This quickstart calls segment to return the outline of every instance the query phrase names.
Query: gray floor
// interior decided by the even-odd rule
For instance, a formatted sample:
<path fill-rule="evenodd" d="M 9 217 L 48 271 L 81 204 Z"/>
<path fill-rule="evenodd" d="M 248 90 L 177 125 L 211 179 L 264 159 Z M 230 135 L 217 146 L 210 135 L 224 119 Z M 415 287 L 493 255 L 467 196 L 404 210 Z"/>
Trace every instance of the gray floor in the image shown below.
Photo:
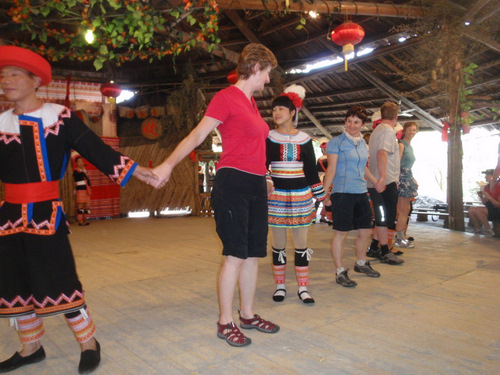
<path fill-rule="evenodd" d="M 411 223 L 410 232 L 417 240 L 417 248 L 405 251 L 403 266 L 390 266 L 373 261 L 373 267 L 382 273 L 381 279 L 370 279 L 351 271 L 351 278 L 359 283 L 353 290 L 335 284 L 334 268 L 329 249 L 332 232 L 326 224 L 312 225 L 309 236 L 314 252 L 311 267 L 311 293 L 316 300 L 315 306 L 304 305 L 298 300 L 292 264 L 287 265 L 288 295 L 283 303 L 272 302 L 273 284 L 269 257 L 261 261 L 255 311 L 282 326 L 275 336 L 245 330 L 254 342 L 247 348 L 233 348 L 216 337 L 217 304 L 216 293 L 216 278 L 221 259 L 220 246 L 211 218 L 182 217 L 155 219 L 117 219 L 93 222 L 89 227 L 73 226 L 71 237 L 80 277 L 85 287 L 87 300 L 98 329 L 97 337 L 103 348 L 102 364 L 95 374 L 387 374 L 500 374 L 500 300 L 497 287 L 500 283 L 500 239 L 475 236 L 418 223 Z M 79 349 L 62 317 L 45 318 L 46 334 L 42 342 L 48 355 L 46 361 L 17 370 L 12 374 L 74 374 L 79 360 Z M 9 357 L 19 346 L 15 332 L 3 320 L 0 325 L 0 360 Z M 346 266 L 353 268 L 353 233 L 348 237 L 345 257 Z"/>

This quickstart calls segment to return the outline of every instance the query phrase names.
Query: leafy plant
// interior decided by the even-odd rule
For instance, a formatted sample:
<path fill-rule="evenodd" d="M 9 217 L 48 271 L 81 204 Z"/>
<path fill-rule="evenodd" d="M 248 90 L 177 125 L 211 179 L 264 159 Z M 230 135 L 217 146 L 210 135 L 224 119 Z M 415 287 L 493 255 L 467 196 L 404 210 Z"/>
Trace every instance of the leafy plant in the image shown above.
<path fill-rule="evenodd" d="M 19 42 L 15 43 L 28 48 L 33 48 L 54 61 L 66 58 L 79 61 L 94 61 L 94 66 L 97 71 L 107 62 L 120 65 L 127 61 L 137 59 L 153 61 L 170 55 L 175 56 L 194 47 L 201 42 L 208 42 L 211 50 L 220 40 L 216 34 L 218 30 L 218 6 L 215 0 L 183 0 L 176 8 L 167 4 L 160 7 L 153 6 L 153 2 L 137 0 L 15 0 L 9 12 L 12 21 L 19 26 L 21 31 L 30 31 L 33 44 L 29 45 Z M 180 22 L 184 23 L 194 37 L 187 40 L 175 26 Z M 93 32 L 95 39 L 90 45 L 83 36 L 89 29 Z"/>

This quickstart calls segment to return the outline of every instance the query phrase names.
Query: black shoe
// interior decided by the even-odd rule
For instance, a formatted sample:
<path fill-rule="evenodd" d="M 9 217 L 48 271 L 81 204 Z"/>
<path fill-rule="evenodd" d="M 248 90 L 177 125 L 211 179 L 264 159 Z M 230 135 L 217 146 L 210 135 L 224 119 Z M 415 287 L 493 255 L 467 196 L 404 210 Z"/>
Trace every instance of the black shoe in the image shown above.
<path fill-rule="evenodd" d="M 315 302 L 315 300 L 309 295 L 307 290 L 303 290 L 302 292 L 298 292 L 298 295 L 300 299 L 301 299 L 304 304 L 314 304 Z M 304 299 L 301 295 L 305 293 L 306 293 L 308 294 L 308 298 L 307 295 Z"/>
<path fill-rule="evenodd" d="M 78 372 L 81 374 L 89 373 L 95 370 L 99 365 L 101 359 L 100 356 L 100 350 L 101 350 L 99 342 L 96 339 L 96 350 L 86 350 L 81 353 L 81 357 L 78 369 Z"/>
<path fill-rule="evenodd" d="M 350 279 L 347 273 L 348 271 L 348 269 L 346 269 L 343 271 L 338 275 L 336 275 L 336 282 L 341 285 L 345 287 L 354 287 L 358 284 L 356 282 Z"/>
<path fill-rule="evenodd" d="M 369 248 L 366 254 L 369 257 L 378 259 L 382 259 L 382 255 L 381 254 L 380 249 L 374 250 L 370 248 Z"/>
<path fill-rule="evenodd" d="M 42 361 L 46 358 L 46 354 L 42 346 L 37 351 L 28 356 L 24 357 L 17 352 L 10 358 L 0 363 L 0 373 L 4 373 L 12 371 L 16 369 L 25 365 L 31 364 Z"/>
<path fill-rule="evenodd" d="M 273 300 L 276 302 L 281 302 L 285 299 L 286 293 L 286 289 L 281 288 L 277 288 L 273 295 Z"/>

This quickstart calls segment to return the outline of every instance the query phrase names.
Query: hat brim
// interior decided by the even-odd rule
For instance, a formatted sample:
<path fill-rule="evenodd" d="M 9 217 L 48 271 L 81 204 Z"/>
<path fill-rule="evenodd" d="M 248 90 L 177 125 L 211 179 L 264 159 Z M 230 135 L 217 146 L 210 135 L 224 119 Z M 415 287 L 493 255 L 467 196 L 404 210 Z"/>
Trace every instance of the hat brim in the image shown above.
<path fill-rule="evenodd" d="M 48 61 L 40 55 L 27 49 L 15 46 L 0 46 L 0 69 L 7 66 L 13 66 L 23 68 L 41 78 L 41 86 L 48 85 L 52 79 L 52 69 Z"/>

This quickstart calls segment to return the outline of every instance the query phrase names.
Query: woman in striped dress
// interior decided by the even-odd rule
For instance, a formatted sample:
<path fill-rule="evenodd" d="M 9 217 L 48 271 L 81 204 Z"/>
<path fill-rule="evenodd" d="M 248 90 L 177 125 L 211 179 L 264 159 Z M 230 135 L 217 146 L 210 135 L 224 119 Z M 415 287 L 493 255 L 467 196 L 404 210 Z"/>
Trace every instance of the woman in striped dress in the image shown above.
<path fill-rule="evenodd" d="M 273 295 L 273 300 L 277 302 L 283 301 L 286 295 L 285 278 L 286 262 L 286 229 L 291 227 L 295 249 L 295 272 L 298 285 L 298 296 L 306 304 L 314 303 L 314 299 L 310 295 L 307 289 L 309 282 L 309 262 L 313 251 L 307 247 L 307 235 L 308 229 L 316 215 L 313 196 L 321 202 L 326 197 L 316 169 L 316 160 L 311 138 L 305 133 L 296 129 L 298 114 L 301 106 L 305 91 L 302 87 L 295 85 L 287 89 L 284 94 L 273 101 L 273 119 L 276 125 L 276 129 L 270 131 L 267 141 L 267 161 L 270 171 L 268 183 L 272 192 L 268 198 L 269 224 L 272 230 L 273 258 L 273 274 L 276 285 L 276 290 Z"/>

